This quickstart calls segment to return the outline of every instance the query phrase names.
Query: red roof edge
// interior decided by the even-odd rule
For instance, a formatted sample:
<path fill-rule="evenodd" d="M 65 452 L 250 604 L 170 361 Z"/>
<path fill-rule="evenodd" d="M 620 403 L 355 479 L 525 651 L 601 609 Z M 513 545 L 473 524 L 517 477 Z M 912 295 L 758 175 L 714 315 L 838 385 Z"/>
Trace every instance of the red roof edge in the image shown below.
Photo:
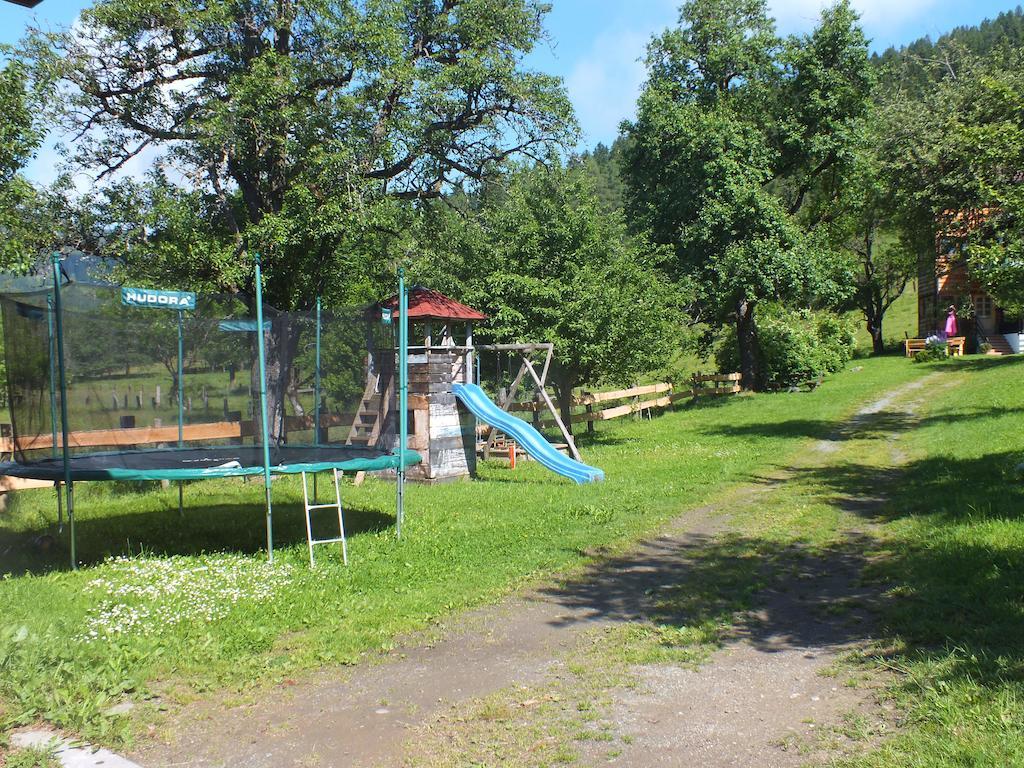
<path fill-rule="evenodd" d="M 488 316 L 437 291 L 420 286 L 414 286 L 409 291 L 409 320 L 439 320 L 480 321 L 487 320 Z M 398 307 L 397 294 L 380 302 L 380 306 L 396 311 Z"/>

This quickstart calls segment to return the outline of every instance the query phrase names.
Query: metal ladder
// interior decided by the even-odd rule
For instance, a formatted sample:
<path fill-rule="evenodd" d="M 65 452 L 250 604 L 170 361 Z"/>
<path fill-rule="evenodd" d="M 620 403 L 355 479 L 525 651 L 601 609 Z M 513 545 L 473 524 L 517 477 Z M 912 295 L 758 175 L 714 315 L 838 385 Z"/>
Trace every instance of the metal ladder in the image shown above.
<path fill-rule="evenodd" d="M 311 567 L 314 567 L 314 555 L 313 546 L 320 544 L 341 543 L 343 559 L 344 564 L 347 565 L 347 550 L 339 483 L 339 475 L 338 468 L 333 468 L 333 476 L 336 502 L 329 504 L 310 504 L 309 497 L 306 472 L 301 473 L 303 486 L 305 514 L 308 548 Z M 318 539 L 313 538 L 310 512 L 320 509 L 337 509 L 340 535 L 338 538 Z"/>

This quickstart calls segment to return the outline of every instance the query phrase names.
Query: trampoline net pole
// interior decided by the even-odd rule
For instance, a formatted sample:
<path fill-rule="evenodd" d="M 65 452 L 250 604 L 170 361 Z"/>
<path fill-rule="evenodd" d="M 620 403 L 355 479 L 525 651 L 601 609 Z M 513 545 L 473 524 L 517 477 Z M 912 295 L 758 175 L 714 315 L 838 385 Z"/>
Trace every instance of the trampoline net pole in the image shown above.
<path fill-rule="evenodd" d="M 261 262 L 259 254 L 254 254 L 256 311 L 256 326 L 258 357 L 261 418 L 261 436 L 265 491 L 268 561 L 273 562 L 272 501 L 269 442 L 265 348 L 263 317 Z"/>
<path fill-rule="evenodd" d="M 321 397 L 321 333 L 322 311 L 321 297 L 316 298 L 315 329 L 315 360 L 314 383 L 314 446 L 320 446 L 320 419 Z M 317 479 L 317 473 L 313 473 L 313 490 L 314 504 L 316 504 L 318 496 Z"/>
<path fill-rule="evenodd" d="M 182 448 L 184 444 L 183 424 L 184 420 L 184 382 L 183 377 L 184 373 L 183 328 L 183 313 L 180 309 L 177 313 L 177 386 L 178 412 L 178 447 Z M 183 488 L 182 481 L 178 481 L 179 517 L 183 517 Z"/>
<path fill-rule="evenodd" d="M 57 457 L 58 438 L 57 433 L 57 405 L 55 360 L 56 356 L 55 347 L 54 318 L 54 297 L 52 291 L 47 297 L 47 321 L 49 372 L 49 387 L 51 430 L 51 454 L 53 458 Z M 63 532 L 63 511 L 62 490 L 59 481 L 55 481 L 54 486 L 56 493 L 58 528 L 58 533 Z"/>
<path fill-rule="evenodd" d="M 52 256 L 54 287 L 54 304 L 57 362 L 59 378 L 62 439 L 62 454 L 64 481 L 67 497 L 67 514 L 69 533 L 71 566 L 73 571 L 77 569 L 76 542 L 73 500 L 73 483 L 71 478 L 70 455 L 68 429 L 67 389 L 64 353 L 62 306 L 60 283 L 60 253 L 54 252 Z"/>
<path fill-rule="evenodd" d="M 321 383 L 321 299 L 317 296 L 316 305 L 315 351 L 314 399 L 314 445 L 319 446 L 320 440 Z"/>
<path fill-rule="evenodd" d="M 408 299 L 406 291 L 404 269 L 400 267 L 398 271 L 399 317 L 399 453 L 397 480 L 396 536 L 400 537 L 404 518 L 405 454 L 407 444 L 408 425 L 407 420 L 408 369 Z"/>

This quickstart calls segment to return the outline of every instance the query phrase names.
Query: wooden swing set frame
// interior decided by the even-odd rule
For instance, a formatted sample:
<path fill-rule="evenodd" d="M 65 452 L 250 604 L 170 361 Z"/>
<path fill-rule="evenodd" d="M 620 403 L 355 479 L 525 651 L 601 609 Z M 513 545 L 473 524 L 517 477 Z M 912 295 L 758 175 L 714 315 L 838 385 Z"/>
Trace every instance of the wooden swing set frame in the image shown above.
<path fill-rule="evenodd" d="M 503 352 L 520 356 L 521 364 L 507 392 L 503 397 L 499 394 L 498 407 L 507 413 L 515 402 L 523 382 L 527 375 L 533 380 L 534 394 L 540 396 L 564 438 L 570 454 L 575 460 L 580 461 L 581 457 L 573 438 L 563 421 L 554 403 L 546 391 L 546 383 L 553 355 L 554 345 L 550 343 L 532 343 L 528 344 L 496 344 L 476 345 L 475 349 L 483 351 Z M 484 446 L 484 458 L 488 459 L 493 448 L 498 432 L 491 428 Z M 536 353 L 544 353 L 543 362 L 537 362 L 532 359 Z M 536 365 L 541 367 L 539 374 Z"/>

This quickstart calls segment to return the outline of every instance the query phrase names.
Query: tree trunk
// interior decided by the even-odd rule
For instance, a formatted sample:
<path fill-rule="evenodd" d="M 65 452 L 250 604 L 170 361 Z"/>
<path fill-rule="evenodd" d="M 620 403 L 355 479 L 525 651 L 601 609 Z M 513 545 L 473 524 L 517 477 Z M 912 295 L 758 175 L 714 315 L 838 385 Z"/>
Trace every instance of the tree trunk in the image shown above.
<path fill-rule="evenodd" d="M 881 296 L 876 291 L 869 288 L 865 293 L 863 304 L 866 321 L 866 328 L 872 339 L 872 351 L 874 355 L 884 354 L 885 349 L 882 328 L 886 307 Z"/>
<path fill-rule="evenodd" d="M 283 314 L 268 321 L 270 326 L 264 337 L 265 350 L 268 432 L 271 445 L 281 445 L 287 443 L 287 436 L 285 428 L 286 404 L 288 397 L 289 384 L 292 378 L 291 372 L 298 349 L 300 325 L 288 314 Z M 259 392 L 259 373 L 257 360 L 252 373 L 254 394 Z M 259 414 L 259 401 L 255 405 Z"/>
<path fill-rule="evenodd" d="M 882 355 L 885 351 L 884 339 L 882 331 L 882 319 L 879 315 L 874 321 L 868 321 L 868 329 L 872 339 L 872 350 L 874 355 Z"/>
<path fill-rule="evenodd" d="M 746 389 L 756 390 L 760 388 L 759 371 L 757 356 L 757 346 L 756 327 L 754 321 L 754 305 L 744 298 L 738 301 L 736 311 L 736 325 L 737 341 L 740 358 L 741 385 Z"/>
<path fill-rule="evenodd" d="M 568 432 L 573 435 L 572 418 L 572 391 L 575 385 L 575 377 L 570 372 L 560 369 L 556 382 L 557 398 L 558 396 L 560 416 Z"/>
<path fill-rule="evenodd" d="M 298 370 L 293 364 L 288 377 L 288 382 L 287 393 L 288 399 L 291 404 L 294 415 L 301 417 L 305 417 L 305 410 L 299 398 L 299 390 Z"/>

